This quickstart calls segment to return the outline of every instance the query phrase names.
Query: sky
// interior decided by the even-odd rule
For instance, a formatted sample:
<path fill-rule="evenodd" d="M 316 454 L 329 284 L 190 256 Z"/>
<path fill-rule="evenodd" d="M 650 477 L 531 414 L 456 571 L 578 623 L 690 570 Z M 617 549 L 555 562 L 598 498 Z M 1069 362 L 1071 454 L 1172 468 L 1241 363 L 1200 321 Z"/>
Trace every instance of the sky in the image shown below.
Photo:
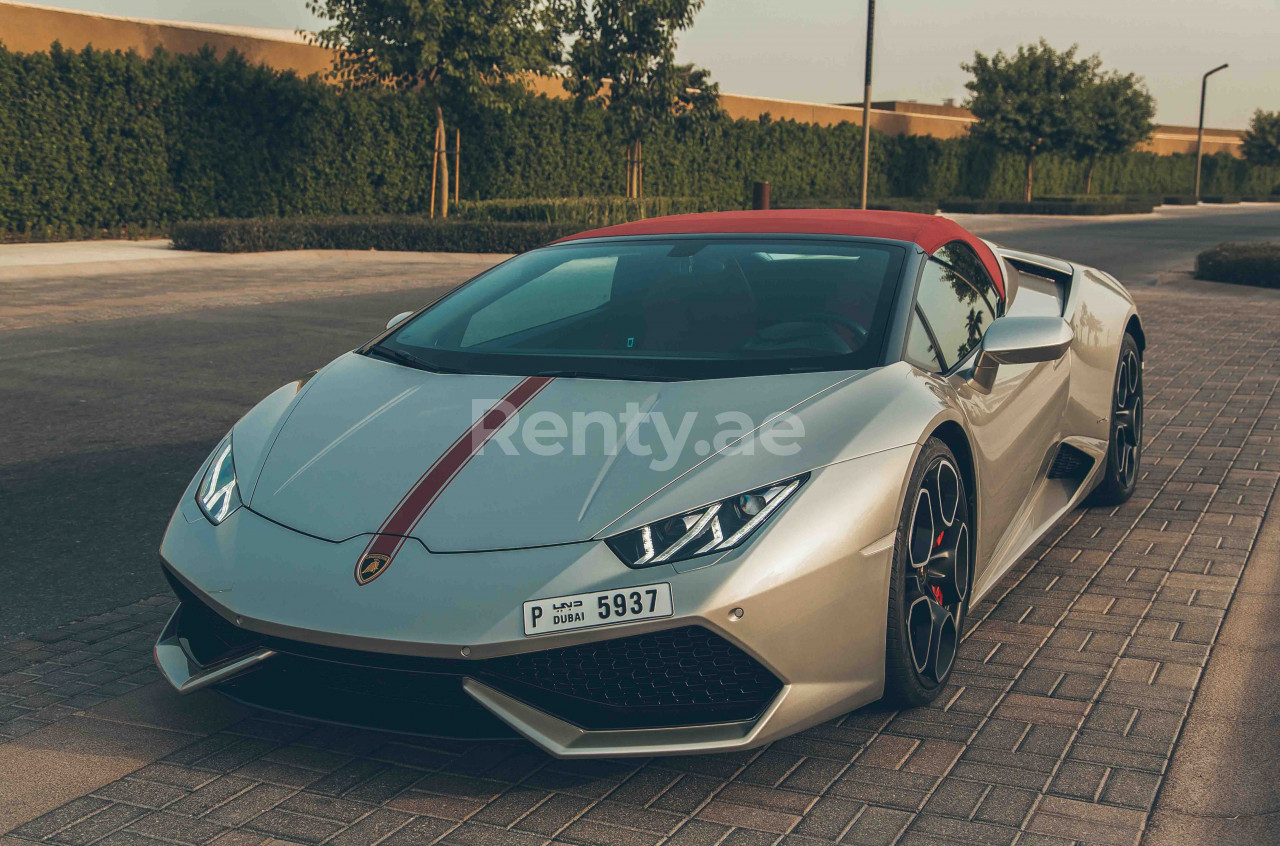
<path fill-rule="evenodd" d="M 1082 54 L 1100 53 L 1105 67 L 1143 75 L 1158 104 L 1159 123 L 1196 125 L 1201 74 L 1226 61 L 1232 66 L 1210 79 L 1205 125 L 1222 128 L 1245 128 L 1255 108 L 1280 111 L 1280 0 L 927 0 L 880 0 L 876 10 L 873 99 L 897 99 L 936 103 L 950 97 L 962 102 L 967 75 L 959 66 L 976 52 L 1011 51 L 1044 35 L 1059 50 L 1079 43 Z M 867 0 L 707 0 L 692 29 L 681 36 L 678 58 L 709 68 L 724 92 L 824 103 L 861 101 Z M 306 10 L 306 0 L 40 0 L 47 5 L 141 17 L 284 28 L 315 28 L 320 22 Z"/>

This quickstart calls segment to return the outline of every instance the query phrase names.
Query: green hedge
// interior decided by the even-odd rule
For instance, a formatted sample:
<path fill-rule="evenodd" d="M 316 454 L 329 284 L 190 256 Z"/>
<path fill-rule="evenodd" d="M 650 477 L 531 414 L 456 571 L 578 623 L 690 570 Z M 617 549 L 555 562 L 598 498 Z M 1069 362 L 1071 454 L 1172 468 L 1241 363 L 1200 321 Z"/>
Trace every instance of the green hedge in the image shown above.
<path fill-rule="evenodd" d="M 1148 213 L 1153 211 L 1154 203 L 1149 199 L 1105 199 L 1081 201 L 1073 200 L 1034 200 L 1030 202 L 1005 200 L 944 199 L 939 202 L 941 210 L 948 213 L 988 214 L 1080 215 L 1099 215 Z"/>
<path fill-rule="evenodd" d="M 868 209 L 912 212 L 916 213 L 935 214 L 938 210 L 938 200 L 933 198 L 895 197 L 871 198 L 868 203 Z M 819 208 L 826 209 L 859 208 L 860 204 L 857 197 L 798 197 L 800 198 L 776 199 L 772 200 L 772 207 L 780 209 L 796 209 Z"/>
<path fill-rule="evenodd" d="M 169 226 L 164 224 L 142 224 L 127 223 L 106 228 L 99 226 L 61 223 L 50 225 L 39 225 L 11 230 L 0 229 L 0 243 L 38 243 L 74 240 L 132 240 L 164 238 L 169 236 Z"/>
<path fill-rule="evenodd" d="M 1032 199 L 1039 201 L 1080 203 L 1110 203 L 1128 201 L 1149 201 L 1154 204 L 1159 202 L 1161 198 L 1149 195 L 1099 194 L 1067 194 L 1065 195 L 1037 195 Z"/>
<path fill-rule="evenodd" d="M 374 90 L 345 93 L 319 80 L 249 65 L 240 56 L 135 54 L 91 50 L 22 54 L 0 49 L 0 231 L 29 231 L 43 227 L 143 225 L 177 220 L 347 214 L 417 214 L 429 207 L 434 109 L 425 94 Z M 765 119 L 715 121 L 702 127 L 672 126 L 645 139 L 647 193 L 733 209 L 747 203 L 754 180 L 770 180 L 774 197 L 857 197 L 860 177 L 860 128 L 851 124 L 825 127 Z M 624 193 L 624 145 L 597 107 L 529 95 L 507 112 L 482 110 L 449 116 L 462 133 L 461 196 L 469 200 L 540 197 L 615 196 Z M 969 140 L 877 135 L 872 143 L 871 196 L 922 199 L 951 196 L 1015 200 L 1022 190 L 1023 164 L 1017 156 L 995 153 Z M 1194 157 L 1138 153 L 1102 158 L 1095 169 L 1094 185 L 1099 194 L 1178 194 L 1193 182 Z M 1280 184 L 1280 168 L 1259 168 L 1221 154 L 1204 160 L 1204 193 L 1266 195 Z M 1084 187 L 1085 164 L 1047 155 L 1036 166 L 1038 193 L 1075 194 Z"/>
<path fill-rule="evenodd" d="M 526 221 L 578 224 L 583 228 L 604 226 L 657 216 L 726 210 L 726 206 L 694 198 L 647 197 L 640 199 L 629 199 L 622 197 L 569 197 L 544 199 L 507 199 L 462 201 L 454 207 L 456 216 L 465 220 Z"/>
<path fill-rule="evenodd" d="M 291 218 L 236 219 L 180 222 L 172 225 L 172 236 L 175 248 L 210 252 L 250 252 L 313 249 L 495 253 L 519 253 L 541 246 L 556 239 L 581 231 L 582 227 L 575 224 L 554 223 L 445 220 L 416 217 L 366 216 L 345 216 L 330 218 Z"/>
<path fill-rule="evenodd" d="M 1197 255 L 1195 275 L 1198 279 L 1280 289 L 1280 243 L 1256 243 L 1224 243 Z"/>

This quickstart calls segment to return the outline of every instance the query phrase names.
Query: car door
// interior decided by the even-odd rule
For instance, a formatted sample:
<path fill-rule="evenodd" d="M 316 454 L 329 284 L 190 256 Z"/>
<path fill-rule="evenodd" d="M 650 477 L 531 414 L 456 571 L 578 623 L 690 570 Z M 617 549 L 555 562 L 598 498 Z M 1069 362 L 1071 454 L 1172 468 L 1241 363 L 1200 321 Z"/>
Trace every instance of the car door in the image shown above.
<path fill-rule="evenodd" d="M 1043 469 L 1050 446 L 1057 441 L 1068 388 L 1066 360 L 1039 364 L 1001 365 L 991 392 L 983 392 L 970 381 L 972 366 L 985 331 L 1003 310 L 995 287 L 973 250 L 961 241 L 944 246 L 924 263 L 917 290 L 916 308 L 904 355 L 909 361 L 944 377 L 968 420 L 980 488 L 975 583 L 980 585 L 984 570 L 990 563 L 1002 561 L 1023 535 L 1035 485 Z"/>

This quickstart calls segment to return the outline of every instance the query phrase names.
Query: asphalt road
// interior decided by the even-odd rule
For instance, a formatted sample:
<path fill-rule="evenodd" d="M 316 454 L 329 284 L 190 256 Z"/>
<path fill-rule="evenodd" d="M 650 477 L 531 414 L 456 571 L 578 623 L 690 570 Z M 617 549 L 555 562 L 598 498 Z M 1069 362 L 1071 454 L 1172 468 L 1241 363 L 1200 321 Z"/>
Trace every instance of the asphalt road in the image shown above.
<path fill-rule="evenodd" d="M 0 331 L 0 632 L 0 639 L 104 611 L 164 590 L 156 551 L 166 523 L 192 472 L 236 419 L 266 393 L 368 339 L 392 315 L 425 302 L 472 273 L 475 264 L 435 272 L 430 284 L 412 288 L 417 270 L 407 265 L 396 279 L 384 270 L 391 257 L 368 254 L 349 265 L 398 288 L 393 291 L 220 307 L 201 299 L 183 311 Z M 1162 271 L 1189 267 L 1195 252 L 1224 240 L 1280 240 L 1280 206 L 1209 210 L 1179 209 L 1154 217 L 1084 223 L 1003 218 L 967 218 L 964 224 L 1009 247 L 1059 255 L 1101 267 L 1130 284 L 1146 283 Z M 197 262 L 183 260 L 149 268 L 131 262 L 126 280 L 105 266 L 90 273 L 80 264 L 65 286 L 84 298 L 86 278 L 102 279 L 103 290 L 125 283 L 160 295 L 199 283 L 209 273 Z M 325 258 L 279 256 L 274 265 L 281 285 L 297 287 L 297 279 L 327 270 Z M 40 269 L 44 302 L 58 303 L 60 278 L 47 264 Z M 261 291 L 271 289 L 260 263 L 243 271 Z M 0 280 L 0 312 L 4 304 L 4 282 Z"/>
<path fill-rule="evenodd" d="M 956 215 L 951 216 L 972 231 L 1006 247 L 1056 256 L 1103 269 L 1126 283 L 1149 282 L 1165 271 L 1190 269 L 1198 252 L 1224 241 L 1280 241 L 1280 204 L 1246 205 L 1228 207 L 1166 207 L 1157 214 L 1130 218 L 1108 217 L 1098 221 L 1075 219 L 1069 222 L 1054 219 L 1011 216 Z"/>

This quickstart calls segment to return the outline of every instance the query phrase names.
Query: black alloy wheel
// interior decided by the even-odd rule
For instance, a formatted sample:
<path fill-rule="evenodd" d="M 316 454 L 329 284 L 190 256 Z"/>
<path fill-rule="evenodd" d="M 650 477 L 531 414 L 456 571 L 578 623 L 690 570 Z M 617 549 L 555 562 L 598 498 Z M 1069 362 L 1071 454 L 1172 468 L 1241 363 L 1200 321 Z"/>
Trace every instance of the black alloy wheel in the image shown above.
<path fill-rule="evenodd" d="M 1126 487 L 1134 487 L 1140 457 L 1142 416 L 1141 365 L 1135 351 L 1126 349 L 1120 364 L 1115 394 L 1113 412 L 1115 428 L 1112 446 L 1120 483 Z"/>
<path fill-rule="evenodd" d="M 972 583 L 974 531 L 971 526 L 970 502 L 958 463 L 944 443 L 931 439 L 923 450 L 912 479 L 912 496 L 907 502 L 899 532 L 890 598 L 886 688 L 887 695 L 907 705 L 922 705 L 932 700 L 948 679 L 954 663 Z"/>
<path fill-rule="evenodd" d="M 1105 473 L 1092 497 L 1091 504 L 1102 505 L 1117 505 L 1129 499 L 1136 488 L 1141 466 L 1144 400 L 1143 393 L 1143 367 L 1141 354 L 1137 344 L 1131 335 L 1126 335 L 1122 343 L 1113 392 L 1110 437 Z"/>

